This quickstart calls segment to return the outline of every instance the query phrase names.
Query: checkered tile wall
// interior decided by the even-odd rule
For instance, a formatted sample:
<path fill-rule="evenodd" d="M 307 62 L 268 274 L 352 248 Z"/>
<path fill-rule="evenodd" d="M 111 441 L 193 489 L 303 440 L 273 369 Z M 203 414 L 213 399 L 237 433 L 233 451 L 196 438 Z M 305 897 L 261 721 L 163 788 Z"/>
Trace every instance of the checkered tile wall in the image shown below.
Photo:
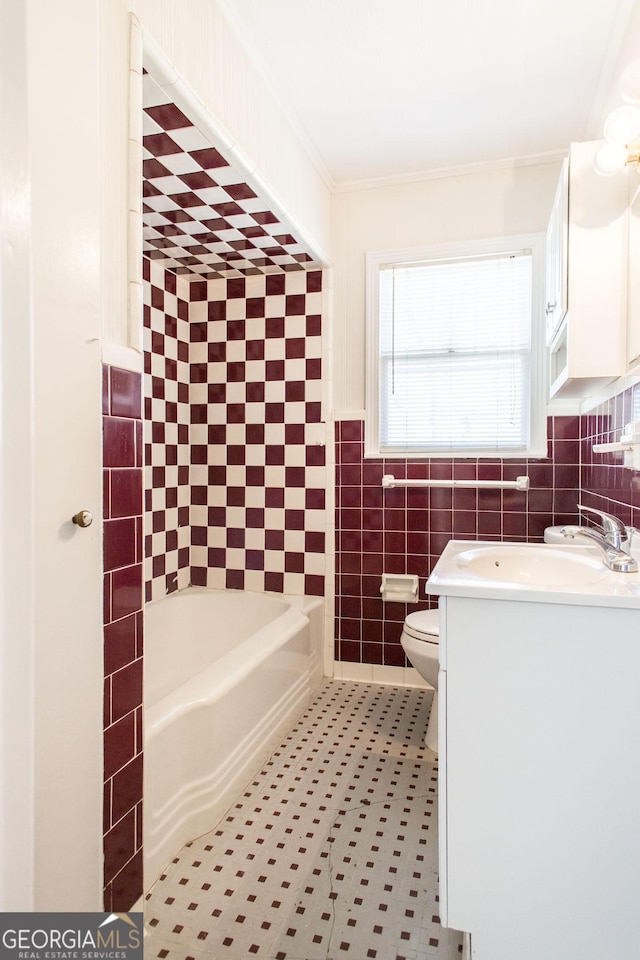
<path fill-rule="evenodd" d="M 315 266 L 312 254 L 294 235 L 285 218 L 274 214 L 268 200 L 257 195 L 245 170 L 212 143 L 168 97 L 150 75 L 143 75 L 143 247 L 145 255 L 180 274 L 197 275 L 207 279 L 240 277 L 246 275 L 294 270 Z"/>
<path fill-rule="evenodd" d="M 147 490 L 147 599 L 163 595 L 191 582 L 207 586 L 318 595 L 324 594 L 326 465 L 321 403 L 321 271 L 303 271 L 185 283 L 155 261 L 146 264 L 145 343 L 146 376 L 145 391 Z"/>
<path fill-rule="evenodd" d="M 188 585 L 190 578 L 190 435 L 188 283 L 156 263 L 144 259 L 144 320 L 145 378 L 144 401 L 145 429 L 145 559 L 146 600 L 154 599 Z"/>
<path fill-rule="evenodd" d="M 314 271 L 208 282 L 207 299 L 191 303 L 191 397 L 192 581 L 213 586 L 322 595 L 324 591 L 326 466 L 321 404 L 321 272 Z"/>

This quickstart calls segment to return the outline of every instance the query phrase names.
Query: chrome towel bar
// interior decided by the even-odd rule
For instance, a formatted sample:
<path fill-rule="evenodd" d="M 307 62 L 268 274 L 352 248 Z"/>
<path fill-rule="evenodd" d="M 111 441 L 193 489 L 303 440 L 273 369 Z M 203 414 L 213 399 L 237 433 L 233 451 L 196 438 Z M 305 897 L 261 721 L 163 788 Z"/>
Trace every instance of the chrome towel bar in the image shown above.
<path fill-rule="evenodd" d="M 524 491 L 529 490 L 529 476 L 518 476 L 514 481 L 455 479 L 430 480 L 396 478 L 392 475 L 383 475 L 382 480 L 382 488 L 405 487 L 433 487 L 493 489 L 513 489 Z"/>

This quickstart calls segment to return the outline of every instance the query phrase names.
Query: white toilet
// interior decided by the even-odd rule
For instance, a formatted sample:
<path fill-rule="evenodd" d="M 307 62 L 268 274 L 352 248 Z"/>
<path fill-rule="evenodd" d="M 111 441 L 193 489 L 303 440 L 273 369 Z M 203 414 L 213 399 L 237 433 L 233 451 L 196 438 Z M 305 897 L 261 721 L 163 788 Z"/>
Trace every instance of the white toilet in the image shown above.
<path fill-rule="evenodd" d="M 414 612 L 408 615 L 405 621 L 401 637 L 401 643 L 408 659 L 421 676 L 435 689 L 425 740 L 425 745 L 436 753 L 438 749 L 438 697 L 437 690 L 439 659 L 439 610 L 427 610 Z"/>

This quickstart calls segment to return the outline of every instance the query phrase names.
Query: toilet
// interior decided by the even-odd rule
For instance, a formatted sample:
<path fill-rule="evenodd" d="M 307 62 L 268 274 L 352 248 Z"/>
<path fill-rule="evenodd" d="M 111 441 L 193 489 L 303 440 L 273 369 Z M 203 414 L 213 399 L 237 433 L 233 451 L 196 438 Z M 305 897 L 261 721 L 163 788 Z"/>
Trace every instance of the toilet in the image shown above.
<path fill-rule="evenodd" d="M 425 740 L 425 745 L 436 753 L 438 749 L 438 697 L 437 690 L 439 659 L 439 610 L 424 610 L 414 612 L 408 615 L 405 621 L 401 637 L 401 643 L 408 659 L 421 676 L 435 689 Z"/>

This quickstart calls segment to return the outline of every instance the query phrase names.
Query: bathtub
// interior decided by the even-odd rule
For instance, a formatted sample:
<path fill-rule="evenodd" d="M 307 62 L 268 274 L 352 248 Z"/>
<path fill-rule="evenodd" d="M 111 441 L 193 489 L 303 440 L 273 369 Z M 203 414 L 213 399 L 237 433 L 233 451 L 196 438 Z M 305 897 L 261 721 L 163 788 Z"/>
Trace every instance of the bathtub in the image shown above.
<path fill-rule="evenodd" d="M 323 601 L 319 598 L 189 588 L 148 604 L 145 610 L 144 689 L 144 883 L 147 890 L 185 843 L 212 829 L 307 705 L 322 678 Z"/>

